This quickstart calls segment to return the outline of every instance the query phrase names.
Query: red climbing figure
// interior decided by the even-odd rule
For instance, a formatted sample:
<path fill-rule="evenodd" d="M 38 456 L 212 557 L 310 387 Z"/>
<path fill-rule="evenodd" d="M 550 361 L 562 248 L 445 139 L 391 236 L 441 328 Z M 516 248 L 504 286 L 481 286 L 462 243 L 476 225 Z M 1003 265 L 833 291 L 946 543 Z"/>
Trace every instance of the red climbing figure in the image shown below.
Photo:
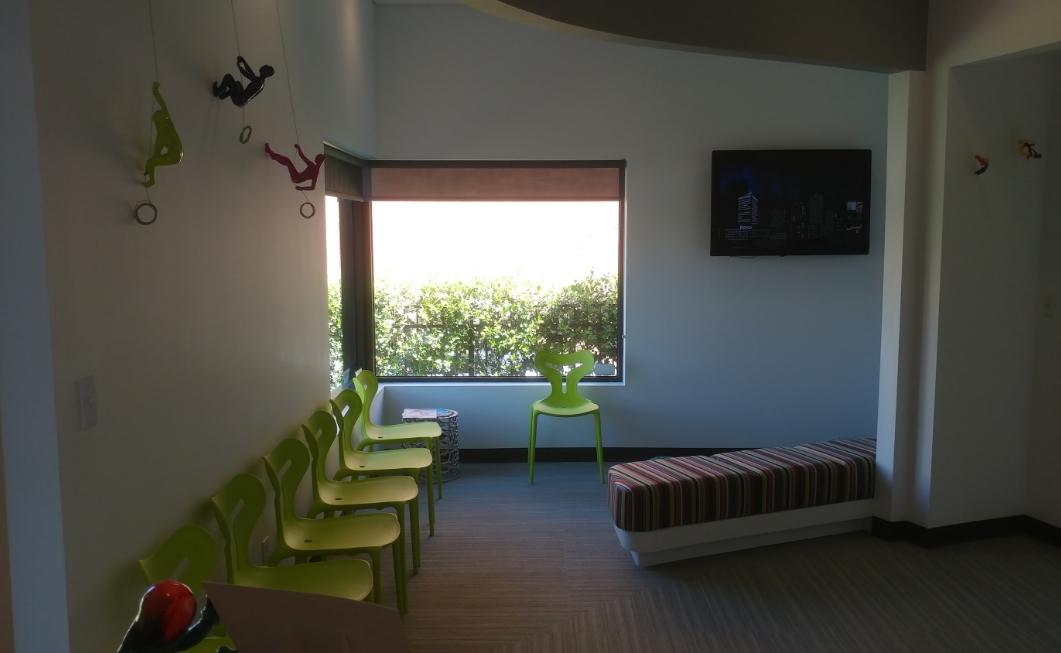
<path fill-rule="evenodd" d="M 287 168 L 292 182 L 297 190 L 306 191 L 315 189 L 320 170 L 325 158 L 325 154 L 320 154 L 310 161 L 298 143 L 293 146 L 306 166 L 303 170 L 298 170 L 290 158 L 274 152 L 266 142 L 265 151 L 273 160 Z M 308 183 L 303 186 L 298 185 Z"/>

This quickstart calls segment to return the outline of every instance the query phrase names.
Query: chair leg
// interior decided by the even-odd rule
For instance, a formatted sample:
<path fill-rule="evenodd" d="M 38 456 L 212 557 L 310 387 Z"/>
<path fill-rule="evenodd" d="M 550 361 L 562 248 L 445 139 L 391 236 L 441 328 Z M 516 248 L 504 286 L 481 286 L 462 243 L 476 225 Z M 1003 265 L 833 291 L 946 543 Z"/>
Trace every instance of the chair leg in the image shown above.
<path fill-rule="evenodd" d="M 426 479 L 425 485 L 428 503 L 429 521 L 429 534 L 432 538 L 435 534 L 435 506 L 434 493 L 432 490 L 432 471 L 430 467 L 425 469 Z"/>
<path fill-rule="evenodd" d="M 529 483 L 533 485 L 534 481 L 535 448 L 536 450 L 536 430 L 538 413 L 532 409 L 531 412 L 529 437 L 528 450 L 529 478 Z"/>
<path fill-rule="evenodd" d="M 434 440 L 433 461 L 436 469 L 435 472 L 437 475 L 437 482 L 438 498 L 440 501 L 443 497 L 442 483 L 443 485 L 441 458 L 441 438 L 435 438 Z"/>
<path fill-rule="evenodd" d="M 603 453 L 602 440 L 601 419 L 599 410 L 593 413 L 595 424 L 595 435 L 596 453 L 600 479 L 603 484 L 605 478 L 604 474 Z"/>
<path fill-rule="evenodd" d="M 373 602 L 378 604 L 380 601 L 381 579 L 380 568 L 380 554 L 378 549 L 369 552 L 371 560 L 371 568 L 373 580 Z"/>
<path fill-rule="evenodd" d="M 406 593 L 407 589 L 405 572 L 404 535 L 400 530 L 398 537 L 392 545 L 392 555 L 394 567 L 396 598 L 397 607 L 399 611 L 403 615 L 407 613 L 407 598 Z"/>
<path fill-rule="evenodd" d="M 421 536 L 420 532 L 419 515 L 418 497 L 408 502 L 410 527 L 412 536 L 413 575 L 417 573 L 420 566 L 421 556 L 420 544 Z"/>

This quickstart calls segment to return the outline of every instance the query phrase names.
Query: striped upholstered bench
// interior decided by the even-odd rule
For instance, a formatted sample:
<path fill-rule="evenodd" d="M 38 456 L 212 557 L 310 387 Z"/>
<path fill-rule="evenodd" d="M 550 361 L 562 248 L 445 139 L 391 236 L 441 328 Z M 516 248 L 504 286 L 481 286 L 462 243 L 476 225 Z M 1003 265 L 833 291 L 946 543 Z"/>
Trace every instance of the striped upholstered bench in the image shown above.
<path fill-rule="evenodd" d="M 640 566 L 725 551 L 867 528 L 873 509 L 875 466 L 875 437 L 811 443 L 797 446 L 746 450 L 708 456 L 664 458 L 616 465 L 609 472 L 609 502 L 619 540 Z"/>

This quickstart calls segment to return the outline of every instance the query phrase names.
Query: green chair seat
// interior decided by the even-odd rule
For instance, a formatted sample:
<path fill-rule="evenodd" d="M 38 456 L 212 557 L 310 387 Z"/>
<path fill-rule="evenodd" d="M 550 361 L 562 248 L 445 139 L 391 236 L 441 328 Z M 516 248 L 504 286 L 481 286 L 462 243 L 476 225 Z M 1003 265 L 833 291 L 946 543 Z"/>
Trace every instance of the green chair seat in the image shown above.
<path fill-rule="evenodd" d="M 399 470 L 422 469 L 433 464 L 431 453 L 425 449 L 399 449 L 365 452 L 349 452 L 344 462 L 344 468 L 338 473 L 344 477 L 352 474 L 367 474 Z"/>
<path fill-rule="evenodd" d="M 546 398 L 533 402 L 531 406 L 528 449 L 529 481 L 533 485 L 538 415 L 546 415 L 564 418 L 590 415 L 594 417 L 596 454 L 600 481 L 604 483 L 603 448 L 602 441 L 600 407 L 595 403 L 579 395 L 577 387 L 579 381 L 594 368 L 595 363 L 592 353 L 587 351 L 580 351 L 568 354 L 558 354 L 543 349 L 535 355 L 535 366 L 550 383 L 550 393 Z M 569 368 L 565 382 L 564 367 Z"/>
<path fill-rule="evenodd" d="M 359 444 L 363 448 L 372 444 L 380 444 L 390 442 L 408 442 L 428 440 L 441 437 L 441 426 L 436 422 L 410 422 L 398 424 L 386 425 L 367 424 L 365 436 Z"/>
<path fill-rule="evenodd" d="M 356 393 L 345 390 L 330 402 L 335 416 L 322 411 L 315 412 L 303 427 L 314 434 L 334 432 L 337 424 L 340 456 L 340 467 L 334 478 L 338 481 L 343 479 L 398 474 L 411 476 L 415 481 L 424 473 L 426 488 L 432 487 L 434 461 L 431 453 L 424 449 L 394 449 L 378 451 L 361 451 L 356 447 L 355 426 L 362 413 L 362 402 Z M 427 491 L 429 534 L 433 537 L 435 530 L 435 493 Z M 418 541 L 414 539 L 414 546 L 418 546 Z"/>
<path fill-rule="evenodd" d="M 225 540 L 225 553 L 228 583 L 261 588 L 306 592 L 362 601 L 372 593 L 374 588 L 372 568 L 365 560 L 350 559 L 309 562 L 291 566 L 269 567 L 251 564 L 249 554 L 249 547 L 257 523 L 264 509 L 266 493 L 262 483 L 255 477 L 248 474 L 239 474 L 211 499 L 211 506 Z"/>
<path fill-rule="evenodd" d="M 378 380 L 370 370 L 359 370 L 353 379 L 354 390 L 361 403 L 360 423 L 361 427 L 361 438 L 357 445 L 359 449 L 374 445 L 383 445 L 391 443 L 421 443 L 431 452 L 437 486 L 438 498 L 442 499 L 442 479 L 440 455 L 441 428 L 437 422 L 417 422 L 387 425 L 373 424 L 371 416 L 371 406 L 378 390 Z M 336 398 L 336 403 L 349 401 L 349 397 L 341 393 Z"/>
<path fill-rule="evenodd" d="M 393 476 L 391 477 L 378 477 L 355 482 L 340 482 L 324 480 L 320 486 L 320 499 L 330 508 L 335 509 L 374 508 L 398 502 L 415 501 L 419 493 L 416 483 L 409 476 Z"/>
<path fill-rule="evenodd" d="M 417 574 L 420 564 L 419 488 L 413 477 L 406 475 L 382 476 L 366 479 L 355 479 L 344 481 L 333 481 L 328 478 L 327 459 L 337 434 L 334 428 L 317 430 L 315 435 L 312 429 L 303 424 L 302 431 L 309 448 L 313 464 L 311 497 L 309 515 L 314 516 L 336 511 L 350 511 L 364 508 L 393 509 L 401 523 L 404 519 L 404 513 L 408 508 L 409 518 L 409 529 L 412 534 L 413 573 Z"/>
<path fill-rule="evenodd" d="M 397 540 L 401 532 L 400 523 L 392 513 L 375 513 L 323 519 L 296 518 L 285 522 L 282 529 L 283 542 L 288 551 L 274 556 L 274 560 L 303 555 L 332 555 L 389 546 Z"/>
<path fill-rule="evenodd" d="M 338 559 L 312 562 L 286 566 L 245 568 L 236 575 L 235 584 L 268 589 L 275 589 L 318 594 L 353 600 L 363 600 L 373 592 L 372 568 L 367 561 L 359 559 Z"/>
<path fill-rule="evenodd" d="M 550 404 L 545 400 L 539 400 L 532 403 L 532 409 L 538 413 L 543 414 L 560 417 L 565 417 L 578 416 L 591 413 L 595 411 L 599 411 L 599 406 L 592 401 L 586 400 L 580 403 L 569 406 L 555 406 Z"/>
<path fill-rule="evenodd" d="M 295 511 L 295 497 L 310 465 L 310 455 L 305 445 L 298 440 L 287 438 L 263 458 L 270 483 L 273 487 L 275 515 L 278 532 L 278 540 L 269 561 L 274 564 L 286 558 L 301 558 L 314 556 L 368 554 L 371 561 L 375 599 L 379 600 L 380 554 L 385 547 L 391 546 L 398 608 L 403 614 L 407 611 L 403 532 L 396 516 L 390 513 L 382 513 L 311 519 L 297 515 Z"/>

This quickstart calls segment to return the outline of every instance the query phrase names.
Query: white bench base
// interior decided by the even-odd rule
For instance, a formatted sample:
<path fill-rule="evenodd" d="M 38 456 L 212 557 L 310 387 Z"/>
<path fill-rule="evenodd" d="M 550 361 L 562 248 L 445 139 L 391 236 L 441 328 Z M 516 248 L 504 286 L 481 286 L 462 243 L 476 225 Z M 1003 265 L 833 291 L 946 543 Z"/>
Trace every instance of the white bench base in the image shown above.
<path fill-rule="evenodd" d="M 875 500 L 867 499 L 716 521 L 644 532 L 627 531 L 614 527 L 620 544 L 627 549 L 638 566 L 650 566 L 673 561 L 780 543 L 857 531 L 868 531 L 875 508 Z"/>

